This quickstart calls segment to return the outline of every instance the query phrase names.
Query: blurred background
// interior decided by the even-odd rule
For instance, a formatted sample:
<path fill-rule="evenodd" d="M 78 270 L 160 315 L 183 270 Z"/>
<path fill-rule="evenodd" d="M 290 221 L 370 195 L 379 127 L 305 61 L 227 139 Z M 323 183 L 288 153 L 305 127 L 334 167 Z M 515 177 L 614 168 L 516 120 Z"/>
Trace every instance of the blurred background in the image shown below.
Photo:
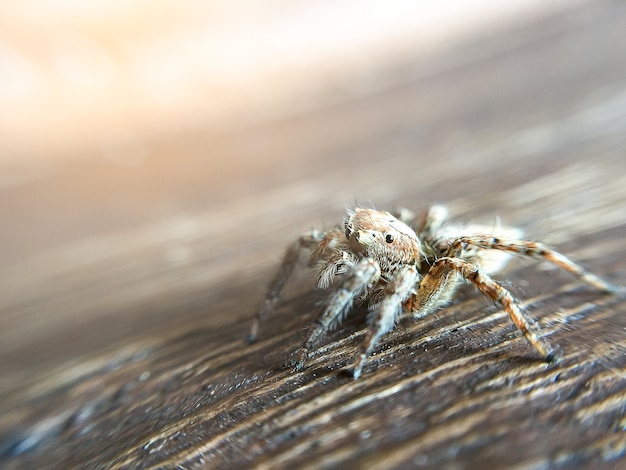
<path fill-rule="evenodd" d="M 467 2 L 451 0 L 435 3 L 423 1 L 245 1 L 58 1 L 0 2 L 0 189 L 4 192 L 0 208 L 4 224 L 0 252 L 5 265 L 51 247 L 106 230 L 152 222 L 187 209 L 222 204 L 265 187 L 308 176 L 298 168 L 316 153 L 287 128 L 314 110 L 367 97 L 450 66 L 440 59 L 444 50 L 467 46 L 476 36 L 487 38 L 520 22 L 569 7 L 577 2 L 544 2 L 528 0 Z M 376 120 L 374 116 L 357 116 L 345 123 L 345 128 L 329 128 L 320 122 L 318 139 L 352 141 L 363 129 L 361 120 Z M 279 138 L 260 128 L 264 123 L 278 123 Z M 280 154 L 266 151 L 278 138 L 282 146 Z M 263 182 L 253 178 L 260 170 L 266 174 Z M 488 39 L 480 48 L 493 48 Z"/>
<path fill-rule="evenodd" d="M 471 214 L 513 205 L 525 225 L 534 224 L 533 212 L 523 213 L 525 191 L 495 200 L 515 179 L 533 179 L 564 162 L 575 143 L 602 136 L 607 154 L 620 164 L 626 102 L 623 46 L 626 42 L 623 2 L 511 0 L 442 1 L 306 0 L 124 1 L 26 0 L 0 3 L 0 390 L 6 391 L 46 369 L 103 348 L 197 323 L 216 325 L 250 317 L 285 243 L 310 227 L 334 224 L 347 204 L 371 200 L 380 205 L 402 204 L 418 211 L 435 201 L 458 200 L 456 208 Z M 602 222 L 608 227 L 624 215 L 615 212 Z"/>
<path fill-rule="evenodd" d="M 190 1 L 60 1 L 29 0 L 22 2 L 2 1 L 0 56 L 0 123 L 2 131 L 1 163 L 10 171 L 12 161 L 28 159 L 87 157 L 88 150 L 116 165 L 139 165 L 148 155 L 145 140 L 155 135 L 170 135 L 191 130 L 218 131 L 244 127 L 365 94 L 408 78 L 391 72 L 392 67 L 439 55 L 443 49 L 464 43 L 469 36 L 488 35 L 513 23 L 562 8 L 571 8 L 578 2 L 525 0 L 468 2 L 450 0 L 434 3 L 423 1 L 305 1 L 285 2 L 277 0 Z"/>

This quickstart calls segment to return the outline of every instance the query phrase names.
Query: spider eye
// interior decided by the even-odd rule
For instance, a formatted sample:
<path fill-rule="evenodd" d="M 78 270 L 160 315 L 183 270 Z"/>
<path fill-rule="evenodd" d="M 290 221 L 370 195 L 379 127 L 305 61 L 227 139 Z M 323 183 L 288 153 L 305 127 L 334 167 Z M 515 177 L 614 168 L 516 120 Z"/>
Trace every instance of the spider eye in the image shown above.
<path fill-rule="evenodd" d="M 348 223 L 349 222 L 345 222 L 344 226 L 345 228 L 345 233 L 346 239 L 349 239 L 352 232 L 352 229 Z"/>
<path fill-rule="evenodd" d="M 387 243 L 391 243 L 395 240 L 394 239 L 393 235 L 389 234 L 387 234 L 385 238 L 385 240 Z"/>

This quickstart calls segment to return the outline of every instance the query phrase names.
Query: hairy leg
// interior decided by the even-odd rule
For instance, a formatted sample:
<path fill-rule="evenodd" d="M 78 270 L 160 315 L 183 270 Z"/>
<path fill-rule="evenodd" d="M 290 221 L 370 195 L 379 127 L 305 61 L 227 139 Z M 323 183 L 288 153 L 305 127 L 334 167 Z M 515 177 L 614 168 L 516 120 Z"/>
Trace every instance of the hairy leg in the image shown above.
<path fill-rule="evenodd" d="M 316 262 L 328 256 L 330 250 L 337 249 L 340 241 L 344 238 L 344 234 L 341 229 L 333 229 L 324 234 L 319 235 L 318 243 L 316 244 L 309 257 L 309 264 L 312 265 Z"/>
<path fill-rule="evenodd" d="M 375 305 L 372 312 L 370 328 L 368 332 L 362 347 L 361 353 L 356 362 L 353 371 L 353 375 L 354 379 L 358 379 L 361 374 L 362 367 L 365 360 L 370 354 L 373 348 L 381 336 L 393 329 L 396 318 L 402 311 L 403 302 L 410 296 L 415 286 L 419 276 L 415 266 L 406 266 L 398 271 L 397 273 L 386 286 L 382 294 L 381 301 Z"/>
<path fill-rule="evenodd" d="M 248 337 L 248 341 L 252 342 L 256 340 L 261 322 L 273 311 L 275 303 L 280 299 L 281 293 L 287 281 L 292 274 L 295 267 L 301 258 L 303 252 L 311 251 L 315 247 L 323 240 L 323 234 L 315 231 L 300 236 L 296 241 L 289 245 L 284 255 L 278 271 L 269 285 L 265 299 L 255 318 Z"/>
<path fill-rule="evenodd" d="M 509 292 L 484 273 L 476 266 L 457 258 L 444 257 L 439 259 L 433 264 L 428 273 L 422 280 L 418 291 L 412 300 L 416 316 L 423 316 L 423 312 L 427 313 L 443 302 L 448 284 L 457 282 L 453 273 L 458 273 L 461 277 L 481 291 L 486 297 L 501 305 L 501 306 L 528 341 L 543 357 L 550 361 L 554 359 L 554 350 L 546 341 L 540 338 L 539 328 L 535 321 L 525 315 L 516 303 Z"/>
<path fill-rule="evenodd" d="M 320 336 L 342 321 L 343 318 L 351 306 L 354 300 L 370 286 L 377 281 L 380 275 L 380 269 L 378 265 L 374 260 L 367 258 L 362 258 L 347 275 L 340 287 L 333 292 L 324 311 L 317 319 L 301 349 L 300 349 L 296 365 L 296 369 L 302 369 L 307 359 L 309 350 Z"/>
<path fill-rule="evenodd" d="M 415 223 L 416 217 L 415 213 L 404 207 L 400 207 L 391 211 L 391 214 L 399 220 L 411 227 L 414 227 Z"/>
<path fill-rule="evenodd" d="M 430 207 L 428 211 L 424 214 L 422 216 L 416 225 L 416 231 L 426 237 L 434 234 L 441 229 L 442 226 L 447 222 L 448 212 L 445 206 L 435 205 Z"/>
<path fill-rule="evenodd" d="M 599 277 L 589 272 L 560 253 L 549 248 L 538 242 L 519 240 L 502 240 L 492 237 L 484 237 L 475 236 L 471 237 L 462 237 L 456 240 L 451 246 L 448 252 L 448 256 L 456 256 L 467 246 L 473 246 L 485 249 L 492 249 L 504 251 L 517 254 L 523 256 L 546 260 L 565 270 L 579 277 L 585 282 L 598 289 L 607 292 L 617 292 L 619 288 L 605 281 Z"/>
<path fill-rule="evenodd" d="M 318 274 L 316 278 L 316 284 L 318 288 L 324 289 L 328 288 L 337 276 L 346 273 L 353 268 L 358 259 L 351 252 L 340 250 L 335 250 L 334 252 L 328 255 L 326 259 L 318 264 Z"/>

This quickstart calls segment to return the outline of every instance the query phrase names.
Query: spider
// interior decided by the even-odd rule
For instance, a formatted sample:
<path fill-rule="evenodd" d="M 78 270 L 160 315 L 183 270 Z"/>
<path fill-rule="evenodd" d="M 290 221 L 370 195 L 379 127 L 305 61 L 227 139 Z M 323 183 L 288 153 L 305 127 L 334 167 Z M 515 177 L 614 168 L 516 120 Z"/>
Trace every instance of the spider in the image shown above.
<path fill-rule="evenodd" d="M 269 286 L 265 300 L 252 326 L 248 341 L 256 340 L 261 323 L 272 311 L 303 252 L 310 252 L 309 263 L 317 272 L 316 283 L 319 288 L 326 289 L 337 283 L 298 353 L 296 370 L 303 369 L 311 349 L 321 337 L 343 320 L 355 302 L 367 302 L 369 306 L 369 327 L 352 371 L 354 379 L 358 379 L 365 361 L 381 337 L 393 329 L 397 318 L 404 312 L 410 312 L 414 318 L 422 318 L 448 302 L 463 281 L 474 286 L 485 296 L 501 306 L 536 351 L 549 362 L 556 360 L 555 351 L 541 335 L 538 324 L 526 315 L 506 289 L 492 279 L 489 275 L 502 269 L 512 254 L 547 260 L 559 267 L 578 276 L 585 282 L 602 291 L 615 292 L 617 288 L 577 265 L 561 254 L 537 242 L 520 240 L 521 231 L 511 227 L 456 224 L 448 220 L 446 207 L 436 205 L 419 217 L 404 208 L 394 213 L 359 207 L 349 210 L 343 224 L 326 232 L 312 231 L 302 236 L 288 247 L 278 271 Z"/>

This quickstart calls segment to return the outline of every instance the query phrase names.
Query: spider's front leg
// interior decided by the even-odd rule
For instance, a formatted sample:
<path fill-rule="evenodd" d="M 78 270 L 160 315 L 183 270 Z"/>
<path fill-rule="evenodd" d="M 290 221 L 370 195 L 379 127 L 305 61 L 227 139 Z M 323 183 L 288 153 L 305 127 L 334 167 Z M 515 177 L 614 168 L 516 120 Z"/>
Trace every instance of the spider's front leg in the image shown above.
<path fill-rule="evenodd" d="M 405 300 L 410 296 L 414 289 L 419 276 L 418 272 L 415 266 L 411 265 L 402 268 L 397 272 L 386 286 L 382 294 L 381 301 L 376 304 L 372 310 L 371 322 L 370 329 L 363 344 L 360 355 L 357 360 L 353 369 L 353 376 L 355 380 L 361 375 L 362 367 L 364 362 L 381 336 L 393 329 L 396 318 L 402 311 L 402 306 Z"/>
<path fill-rule="evenodd" d="M 347 273 L 342 285 L 332 293 L 325 309 L 317 319 L 306 340 L 300 350 L 298 355 L 298 359 L 295 366 L 297 370 L 301 370 L 304 366 L 307 359 L 309 350 L 320 336 L 337 324 L 341 322 L 351 306 L 355 298 L 359 297 L 362 293 L 378 280 L 380 276 L 380 267 L 375 261 L 369 258 L 363 258 Z"/>
<path fill-rule="evenodd" d="M 259 310 L 251 328 L 248 338 L 248 342 L 253 342 L 256 340 L 261 322 L 272 312 L 276 303 L 280 298 L 281 293 L 287 281 L 301 258 L 302 253 L 310 251 L 321 243 L 324 239 L 324 234 L 314 230 L 309 233 L 302 235 L 294 242 L 289 245 L 284 255 L 279 269 L 269 286 L 263 305 Z"/>
<path fill-rule="evenodd" d="M 443 293 L 450 291 L 449 287 L 450 283 L 456 284 L 454 273 L 458 273 L 464 279 L 473 285 L 487 297 L 500 305 L 523 334 L 530 344 L 548 361 L 554 360 L 554 349 L 544 340 L 540 338 L 539 328 L 535 321 L 527 317 L 515 302 L 511 294 L 478 268 L 478 267 L 459 258 L 444 257 L 437 260 L 431 267 L 428 273 L 422 280 L 418 291 L 412 302 L 412 307 L 415 311 L 415 316 L 422 316 L 443 302 L 442 297 Z"/>

